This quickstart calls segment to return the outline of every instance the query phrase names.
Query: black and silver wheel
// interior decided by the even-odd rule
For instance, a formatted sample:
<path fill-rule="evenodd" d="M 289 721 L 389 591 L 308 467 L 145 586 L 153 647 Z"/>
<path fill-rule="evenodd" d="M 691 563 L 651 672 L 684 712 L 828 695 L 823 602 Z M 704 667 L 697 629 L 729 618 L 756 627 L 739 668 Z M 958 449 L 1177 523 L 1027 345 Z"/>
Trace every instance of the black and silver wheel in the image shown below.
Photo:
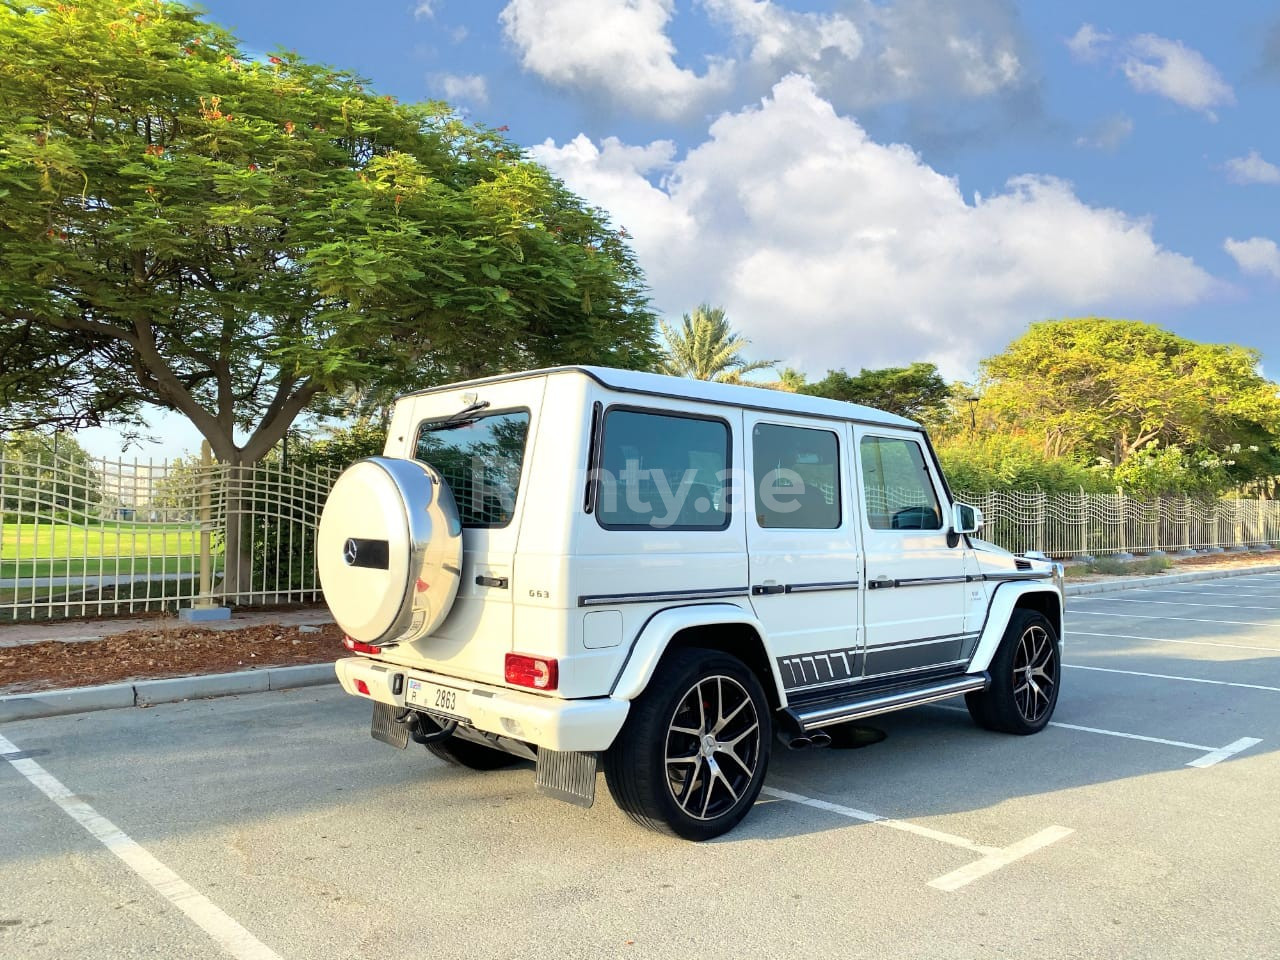
<path fill-rule="evenodd" d="M 671 652 L 659 667 L 644 694 L 635 701 L 622 732 L 603 760 L 606 779 L 617 804 L 633 819 L 646 827 L 692 840 L 706 840 L 728 831 L 746 815 L 761 789 L 767 767 L 772 733 L 768 704 L 758 679 L 740 660 L 715 651 L 691 648 Z"/>
<path fill-rule="evenodd" d="M 966 695 L 966 704 L 973 719 L 986 729 L 1024 735 L 1039 732 L 1049 723 L 1058 698 L 1061 666 L 1057 633 L 1051 622 L 1041 614 L 1030 610 L 1020 609 L 1014 611 L 1003 638 L 990 667 L 991 687 L 985 691 Z"/>

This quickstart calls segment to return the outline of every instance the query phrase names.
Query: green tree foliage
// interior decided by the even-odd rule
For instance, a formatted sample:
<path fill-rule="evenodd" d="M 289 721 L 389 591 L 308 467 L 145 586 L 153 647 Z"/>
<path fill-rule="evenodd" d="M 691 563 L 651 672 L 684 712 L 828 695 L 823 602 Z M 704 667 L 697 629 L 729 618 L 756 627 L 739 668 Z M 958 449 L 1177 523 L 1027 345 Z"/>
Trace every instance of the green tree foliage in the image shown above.
<path fill-rule="evenodd" d="M 658 357 L 641 275 L 622 235 L 497 132 L 469 126 L 442 104 L 404 105 L 369 91 L 360 78 L 283 52 L 258 61 L 242 53 L 233 37 L 186 6 L 164 0 L 89 0 L 59 5 L 0 0 L 0 400 L 12 422 L 78 424 L 134 421 L 147 404 L 179 411 L 191 420 L 226 464 L 252 464 L 271 451 L 300 412 L 356 388 L 366 397 L 492 371 L 574 361 L 649 368 Z"/>
<path fill-rule="evenodd" d="M 873 407 L 929 424 L 935 423 L 947 414 L 951 389 L 939 374 L 934 363 L 916 362 L 906 367 L 893 367 L 869 370 L 864 368 L 856 375 L 850 375 L 844 370 L 829 370 L 823 380 L 801 385 L 799 392 Z"/>
<path fill-rule="evenodd" d="M 81 518 L 88 512 L 92 512 L 102 500 L 102 478 L 93 461 L 73 437 L 65 434 L 46 435 L 31 431 L 16 431 L 5 436 L 0 444 L 0 510 L 12 519 L 21 512 L 28 520 L 34 515 L 42 517 Z"/>
<path fill-rule="evenodd" d="M 1259 353 L 1239 346 L 1196 343 L 1148 323 L 1096 318 L 1039 322 L 1001 354 L 982 362 L 981 414 L 1002 428 L 1034 438 L 1048 457 L 1071 457 L 1088 463 L 1100 457 L 1117 466 L 1155 443 L 1161 446 L 1220 451 L 1234 444 L 1262 447 L 1271 443 L 1280 425 L 1280 388 L 1257 373 Z"/>
<path fill-rule="evenodd" d="M 664 321 L 660 325 L 666 343 L 667 355 L 660 365 L 660 371 L 668 375 L 724 382 L 740 382 L 744 374 L 773 367 L 773 361 L 749 361 L 742 356 L 742 351 L 750 345 L 750 340 L 733 331 L 722 308 L 701 304 L 690 313 L 684 314 L 678 330 Z"/>
<path fill-rule="evenodd" d="M 976 494 L 996 490 L 1041 490 L 1047 493 L 1102 493 L 1116 491 L 1110 467 L 1102 465 L 1087 466 L 1067 458 L 1052 458 L 1045 455 L 1039 443 L 1025 436 L 1003 433 L 959 434 L 940 439 L 936 448 L 951 489 Z"/>

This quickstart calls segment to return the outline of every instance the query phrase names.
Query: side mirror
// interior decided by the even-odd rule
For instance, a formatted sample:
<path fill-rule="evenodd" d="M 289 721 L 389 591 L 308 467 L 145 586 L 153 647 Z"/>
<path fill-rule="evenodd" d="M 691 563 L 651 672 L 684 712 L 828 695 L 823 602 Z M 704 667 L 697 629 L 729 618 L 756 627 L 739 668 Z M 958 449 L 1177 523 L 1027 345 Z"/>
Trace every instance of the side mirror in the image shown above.
<path fill-rule="evenodd" d="M 982 513 L 978 508 L 965 503 L 957 502 L 952 506 L 952 530 L 958 534 L 974 534 L 982 527 L 984 520 Z"/>

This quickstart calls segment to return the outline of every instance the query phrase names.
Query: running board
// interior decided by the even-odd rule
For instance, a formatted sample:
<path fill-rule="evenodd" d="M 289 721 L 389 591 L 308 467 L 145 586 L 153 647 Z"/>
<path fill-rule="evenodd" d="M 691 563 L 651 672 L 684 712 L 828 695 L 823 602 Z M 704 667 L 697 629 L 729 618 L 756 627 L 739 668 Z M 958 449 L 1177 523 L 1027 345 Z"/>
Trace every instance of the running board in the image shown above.
<path fill-rule="evenodd" d="M 922 705 L 968 693 L 985 690 L 991 680 L 986 672 L 901 689 L 870 695 L 852 696 L 787 708 L 784 712 L 804 732 L 897 710 Z"/>

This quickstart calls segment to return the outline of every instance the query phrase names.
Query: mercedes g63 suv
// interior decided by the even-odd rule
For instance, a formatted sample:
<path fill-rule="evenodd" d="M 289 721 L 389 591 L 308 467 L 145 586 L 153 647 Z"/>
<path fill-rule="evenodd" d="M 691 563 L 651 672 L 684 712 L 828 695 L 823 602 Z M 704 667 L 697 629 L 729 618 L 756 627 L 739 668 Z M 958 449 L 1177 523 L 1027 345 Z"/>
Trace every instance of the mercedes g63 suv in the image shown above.
<path fill-rule="evenodd" d="M 335 665 L 344 690 L 373 702 L 372 736 L 403 749 L 412 740 L 449 762 L 480 770 L 533 760 L 539 790 L 590 806 L 600 765 L 614 800 L 638 823 L 692 840 L 715 837 L 741 821 L 759 795 L 775 739 L 794 746 L 829 742 L 829 728 L 873 715 L 963 695 L 975 722 L 988 729 L 1030 735 L 1049 723 L 1059 691 L 1063 605 L 1061 568 L 1042 557 L 1019 557 L 974 538 L 983 520 L 976 508 L 953 501 L 924 429 L 908 419 L 849 403 L 760 389 L 601 368 L 568 367 L 500 376 L 409 394 L 396 403 L 383 456 L 357 462 L 340 476 L 324 507 L 316 547 L 324 594 L 354 656 Z"/>

